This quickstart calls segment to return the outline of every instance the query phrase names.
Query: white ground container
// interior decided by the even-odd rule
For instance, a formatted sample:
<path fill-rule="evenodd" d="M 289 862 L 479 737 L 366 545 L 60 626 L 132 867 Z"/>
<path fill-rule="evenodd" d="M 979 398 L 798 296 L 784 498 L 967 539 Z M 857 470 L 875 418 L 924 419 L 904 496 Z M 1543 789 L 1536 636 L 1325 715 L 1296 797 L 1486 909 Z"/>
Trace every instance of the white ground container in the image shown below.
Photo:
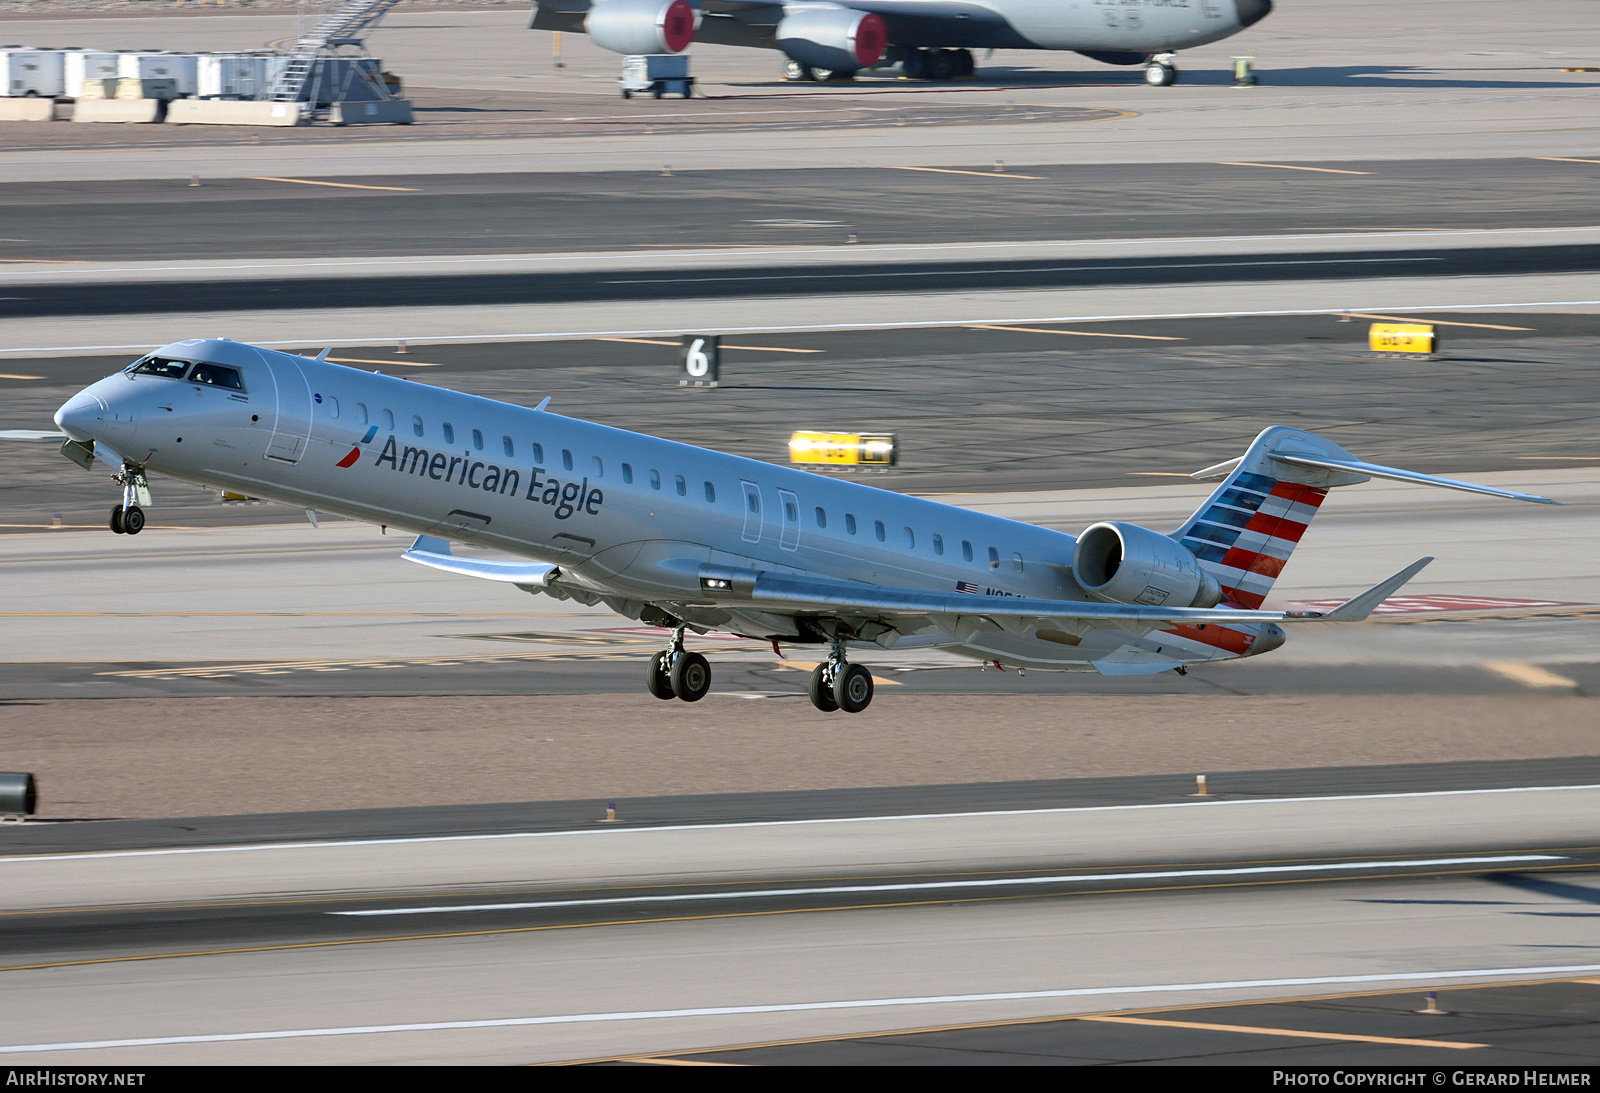
<path fill-rule="evenodd" d="M 179 96 L 192 96 L 197 94 L 198 57 L 192 54 L 158 53 L 122 53 L 120 57 L 119 76 L 123 78 L 156 79 L 171 79 L 177 82 Z"/>
<path fill-rule="evenodd" d="M 253 100 L 263 98 L 282 63 L 281 55 L 268 52 L 231 54 L 204 54 L 197 57 L 197 95 L 202 98 L 215 98 Z"/>
<path fill-rule="evenodd" d="M 120 58 L 118 54 L 81 49 L 63 50 L 64 70 L 64 95 L 75 97 L 81 94 L 83 83 L 87 80 L 115 79 L 119 77 Z"/>
<path fill-rule="evenodd" d="M 65 92 L 63 51 L 54 50 L 0 49 L 0 93 L 9 97 L 28 96 L 53 97 Z"/>

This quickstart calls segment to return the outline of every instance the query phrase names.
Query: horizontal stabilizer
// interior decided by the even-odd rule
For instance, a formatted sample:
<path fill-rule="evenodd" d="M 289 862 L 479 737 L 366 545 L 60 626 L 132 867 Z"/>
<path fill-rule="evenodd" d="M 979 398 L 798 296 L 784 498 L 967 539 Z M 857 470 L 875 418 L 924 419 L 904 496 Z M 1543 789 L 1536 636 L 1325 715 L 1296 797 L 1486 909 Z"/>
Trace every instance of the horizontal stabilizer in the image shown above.
<path fill-rule="evenodd" d="M 400 555 L 403 559 L 455 574 L 529 587 L 542 588 L 561 574 L 558 566 L 544 563 L 507 563 L 456 558 L 451 552 L 450 542 L 439 538 L 424 535 L 418 537 L 411 547 Z"/>
<path fill-rule="evenodd" d="M 1434 560 L 1434 557 L 1424 557 L 1330 611 L 1322 614 L 1319 621 L 1346 622 L 1357 622 L 1365 620 L 1375 608 L 1396 592 L 1413 577 Z"/>
<path fill-rule="evenodd" d="M 1353 460 L 1335 459 L 1273 451 L 1269 455 L 1273 461 L 1299 466 L 1346 472 L 1391 480 L 1473 492 L 1533 503 L 1555 505 L 1561 502 L 1541 496 L 1522 493 Z"/>

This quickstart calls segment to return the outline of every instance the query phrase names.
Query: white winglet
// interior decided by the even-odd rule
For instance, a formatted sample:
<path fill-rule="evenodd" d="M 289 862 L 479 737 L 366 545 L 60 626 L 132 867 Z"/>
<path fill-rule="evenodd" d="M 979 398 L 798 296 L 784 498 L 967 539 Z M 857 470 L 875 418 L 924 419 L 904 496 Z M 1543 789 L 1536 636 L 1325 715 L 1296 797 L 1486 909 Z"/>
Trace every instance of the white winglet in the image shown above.
<path fill-rule="evenodd" d="M 1291 620 L 1308 618 L 1318 621 L 1345 622 L 1357 622 L 1365 620 L 1373 610 L 1435 559 L 1431 556 L 1422 558 L 1330 611 L 1319 616 L 1315 613 L 1291 613 Z"/>

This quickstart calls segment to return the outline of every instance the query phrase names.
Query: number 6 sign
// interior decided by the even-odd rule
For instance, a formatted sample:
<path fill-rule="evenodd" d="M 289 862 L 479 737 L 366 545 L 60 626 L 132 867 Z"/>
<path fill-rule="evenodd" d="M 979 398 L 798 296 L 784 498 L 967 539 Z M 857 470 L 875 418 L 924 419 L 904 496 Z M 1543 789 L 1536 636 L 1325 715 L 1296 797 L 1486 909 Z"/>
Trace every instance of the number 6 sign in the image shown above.
<path fill-rule="evenodd" d="M 717 387 L 719 382 L 720 356 L 720 336 L 695 336 L 682 337 L 681 375 L 678 382 L 680 386 Z"/>

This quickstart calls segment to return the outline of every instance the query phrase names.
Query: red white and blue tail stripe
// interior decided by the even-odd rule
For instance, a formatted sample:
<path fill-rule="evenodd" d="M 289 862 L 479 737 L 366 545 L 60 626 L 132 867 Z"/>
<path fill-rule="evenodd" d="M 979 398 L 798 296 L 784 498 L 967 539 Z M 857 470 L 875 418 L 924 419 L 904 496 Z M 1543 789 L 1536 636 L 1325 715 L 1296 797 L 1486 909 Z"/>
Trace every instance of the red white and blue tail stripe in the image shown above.
<path fill-rule="evenodd" d="M 1216 578 L 1229 605 L 1258 610 L 1326 495 L 1327 489 L 1289 482 L 1241 468 L 1233 472 L 1204 505 L 1173 536 L 1197 556 L 1203 568 Z"/>

